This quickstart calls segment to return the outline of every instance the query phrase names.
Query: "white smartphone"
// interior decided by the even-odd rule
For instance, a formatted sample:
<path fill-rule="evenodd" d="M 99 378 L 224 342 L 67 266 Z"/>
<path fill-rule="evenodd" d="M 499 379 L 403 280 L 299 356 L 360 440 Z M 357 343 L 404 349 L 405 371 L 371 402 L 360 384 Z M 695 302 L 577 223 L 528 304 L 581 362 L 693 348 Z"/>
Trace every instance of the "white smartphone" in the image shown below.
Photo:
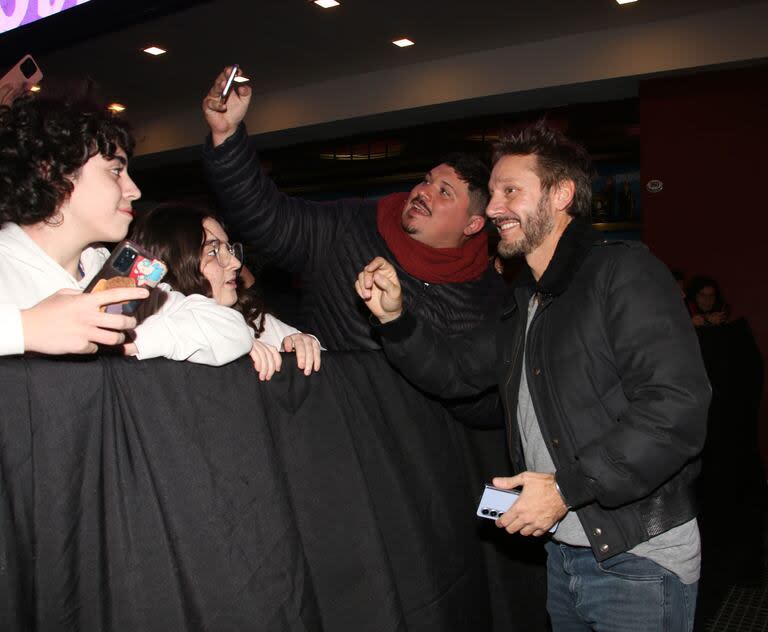
<path fill-rule="evenodd" d="M 514 490 L 506 490 L 497 488 L 486 484 L 477 509 L 476 515 L 480 517 L 495 520 L 508 510 L 519 498 L 519 492 Z"/>
<path fill-rule="evenodd" d="M 494 520 L 498 519 L 505 512 L 519 499 L 520 492 L 515 490 L 508 490 L 502 489 L 486 484 L 476 512 L 478 517 Z M 560 522 L 556 522 L 548 531 L 553 534 Z"/>
<path fill-rule="evenodd" d="M 232 68 L 226 82 L 220 98 L 221 102 L 225 102 L 228 98 L 231 91 L 234 85 L 234 80 L 237 75 L 239 65 L 235 63 Z"/>
<path fill-rule="evenodd" d="M 12 68 L 0 79 L 0 89 L 6 86 L 11 86 L 10 92 L 19 95 L 38 83 L 43 77 L 43 73 L 31 55 L 27 54 Z"/>

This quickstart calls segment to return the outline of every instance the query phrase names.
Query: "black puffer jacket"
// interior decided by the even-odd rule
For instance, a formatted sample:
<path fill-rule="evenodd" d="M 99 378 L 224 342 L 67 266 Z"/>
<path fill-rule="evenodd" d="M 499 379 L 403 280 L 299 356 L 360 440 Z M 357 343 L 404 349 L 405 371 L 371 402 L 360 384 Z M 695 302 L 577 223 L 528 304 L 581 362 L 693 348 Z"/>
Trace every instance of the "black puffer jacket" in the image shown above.
<path fill-rule="evenodd" d="M 516 416 L 528 302 L 535 290 L 542 300 L 529 328 L 525 354 L 528 385 L 542 433 L 556 468 L 556 478 L 569 505 L 575 508 L 598 561 L 617 554 L 695 517 L 692 485 L 699 468 L 697 459 L 704 442 L 710 390 L 694 332 L 670 272 L 641 245 L 605 242 L 590 227 L 574 221 L 568 226 L 547 269 L 537 285 L 529 273 L 515 289 L 514 296 L 496 320 L 446 345 L 432 329 L 409 314 L 379 328 L 388 358 L 420 387 L 443 397 L 464 396 L 498 382 L 506 414 L 510 456 L 518 471 L 525 469 Z"/>
<path fill-rule="evenodd" d="M 398 265 L 376 228 L 376 201 L 356 199 L 320 203 L 292 197 L 279 192 L 261 168 L 255 151 L 249 141 L 243 125 L 220 147 L 212 148 L 209 138 L 204 151 L 204 165 L 210 182 L 221 201 L 226 222 L 237 230 L 245 241 L 276 266 L 301 274 L 304 286 L 303 318 L 309 332 L 315 334 L 328 350 L 379 349 L 379 342 L 373 337 L 367 309 L 354 291 L 354 282 L 361 269 L 376 256 L 381 256 Z M 500 303 L 504 289 L 502 279 L 490 267 L 479 281 L 451 284 L 427 284 L 398 269 L 408 300 L 409 309 L 447 335 L 460 333 L 476 325 Z"/>

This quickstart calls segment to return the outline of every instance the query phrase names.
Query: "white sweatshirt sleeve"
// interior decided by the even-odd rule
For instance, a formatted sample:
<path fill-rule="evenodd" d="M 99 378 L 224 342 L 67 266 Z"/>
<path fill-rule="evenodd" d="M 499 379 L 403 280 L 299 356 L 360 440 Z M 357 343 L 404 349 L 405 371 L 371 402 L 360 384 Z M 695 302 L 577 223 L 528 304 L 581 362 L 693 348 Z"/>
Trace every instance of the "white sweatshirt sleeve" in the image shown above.
<path fill-rule="evenodd" d="M 217 304 L 214 300 L 197 294 L 188 296 L 174 291 L 166 283 L 159 286 L 167 295 L 167 299 L 158 312 L 149 317 L 135 329 L 135 341 L 138 359 L 160 357 L 216 366 L 223 365 L 249 353 L 253 342 L 253 331 L 246 323 L 241 314 L 234 309 Z"/>
<path fill-rule="evenodd" d="M 0 304 L 0 356 L 20 354 L 24 354 L 24 339 L 21 316 L 21 312 L 18 306 L 11 304 Z"/>
<path fill-rule="evenodd" d="M 302 332 L 278 319 L 270 314 L 267 314 L 262 317 L 265 318 L 264 330 L 261 334 L 258 340 L 266 344 L 272 345 L 278 349 L 281 349 L 282 342 L 284 338 L 290 335 Z M 317 339 L 314 335 L 313 338 Z"/>

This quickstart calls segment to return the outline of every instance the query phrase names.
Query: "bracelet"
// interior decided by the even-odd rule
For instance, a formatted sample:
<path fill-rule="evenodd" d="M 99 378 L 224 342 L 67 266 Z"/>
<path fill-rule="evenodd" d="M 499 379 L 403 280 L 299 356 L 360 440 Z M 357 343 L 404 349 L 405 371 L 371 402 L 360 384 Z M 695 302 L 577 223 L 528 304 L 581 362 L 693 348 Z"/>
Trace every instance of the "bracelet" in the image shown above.
<path fill-rule="evenodd" d="M 569 505 L 562 492 L 559 485 L 555 479 L 555 488 L 566 507 L 569 512 L 573 508 Z"/>

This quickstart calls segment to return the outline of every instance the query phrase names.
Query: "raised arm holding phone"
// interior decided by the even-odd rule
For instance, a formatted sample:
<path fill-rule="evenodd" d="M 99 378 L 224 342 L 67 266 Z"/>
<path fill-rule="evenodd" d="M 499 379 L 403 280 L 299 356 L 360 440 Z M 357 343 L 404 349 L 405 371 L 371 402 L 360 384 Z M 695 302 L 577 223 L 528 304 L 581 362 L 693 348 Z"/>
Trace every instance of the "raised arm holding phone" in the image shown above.
<path fill-rule="evenodd" d="M 204 164 L 210 183 L 218 196 L 226 224 L 270 263 L 303 276 L 304 285 L 303 318 L 308 330 L 319 337 L 328 350 L 380 349 L 380 345 L 372 334 L 366 311 L 353 290 L 354 272 L 377 256 L 387 257 L 397 268 L 411 308 L 449 336 L 476 325 L 500 299 L 504 281 L 489 267 L 483 212 L 487 198 L 488 168 L 474 156 L 454 153 L 430 170 L 409 192 L 392 194 L 380 199 L 342 199 L 322 203 L 282 194 L 263 170 L 243 124 L 253 94 L 250 85 L 234 82 L 232 65 L 218 75 L 201 105 L 212 136 L 204 148 Z M 228 83 L 232 86 L 228 96 L 222 97 Z"/>

